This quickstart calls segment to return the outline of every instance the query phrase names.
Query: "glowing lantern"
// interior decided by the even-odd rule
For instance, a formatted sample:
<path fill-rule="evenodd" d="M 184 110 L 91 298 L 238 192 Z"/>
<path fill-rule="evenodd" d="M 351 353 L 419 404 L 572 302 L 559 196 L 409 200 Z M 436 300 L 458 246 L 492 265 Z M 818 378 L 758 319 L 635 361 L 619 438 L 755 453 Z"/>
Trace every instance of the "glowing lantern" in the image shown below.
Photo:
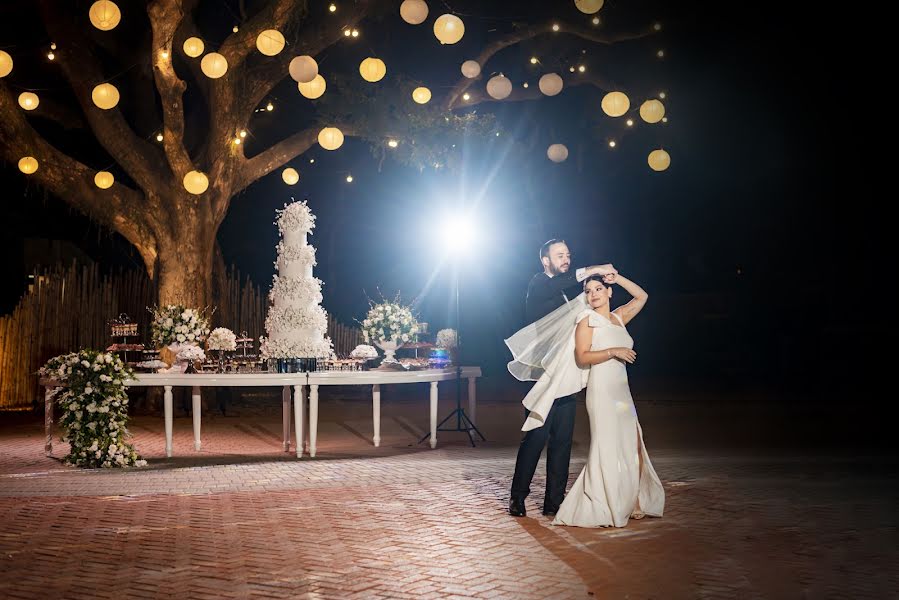
<path fill-rule="evenodd" d="M 649 167 L 658 172 L 664 171 L 668 169 L 671 161 L 670 156 L 667 152 L 661 149 L 659 149 L 650 153 L 648 160 Z"/>
<path fill-rule="evenodd" d="M 425 0 L 404 0 L 400 7 L 400 14 L 402 19 L 409 24 L 416 25 L 420 24 L 426 20 L 429 10 Z"/>
<path fill-rule="evenodd" d="M 604 6 L 604 0 L 575 0 L 575 4 L 578 10 L 586 14 L 595 14 Z"/>
<path fill-rule="evenodd" d="M 106 171 L 101 171 L 96 173 L 94 180 L 96 186 L 101 189 L 108 189 L 113 185 L 114 181 L 114 176 L 110 172 Z"/>
<path fill-rule="evenodd" d="M 222 77 L 227 72 L 228 66 L 227 59 L 219 53 L 212 52 L 205 55 L 201 61 L 201 70 L 206 76 L 212 79 L 216 79 Z"/>
<path fill-rule="evenodd" d="M 19 105 L 25 110 L 33 110 L 37 108 L 39 104 L 39 97 L 35 94 L 31 92 L 24 92 L 19 95 L 18 100 Z"/>
<path fill-rule="evenodd" d="M 562 144 L 553 144 L 548 147 L 547 154 L 548 158 L 555 163 L 559 163 L 565 161 L 567 158 L 569 153 L 567 147 Z"/>
<path fill-rule="evenodd" d="M 116 87 L 108 83 L 104 83 L 96 86 L 93 90 L 91 95 L 93 103 L 100 109 L 106 110 L 114 108 L 119 103 L 120 95 Z"/>
<path fill-rule="evenodd" d="M 359 71 L 363 79 L 369 82 L 377 82 L 384 78 L 386 74 L 386 65 L 381 59 L 368 57 L 360 63 Z"/>
<path fill-rule="evenodd" d="M 608 116 L 615 117 L 620 117 L 627 113 L 630 107 L 630 103 L 628 98 L 624 93 L 615 91 L 617 92 L 610 92 L 604 96 L 601 105 L 603 110 Z"/>
<path fill-rule="evenodd" d="M 27 175 L 32 174 L 38 170 L 39 165 L 38 161 L 34 158 L 30 156 L 26 156 L 19 160 L 18 165 L 19 170 L 23 173 Z"/>
<path fill-rule="evenodd" d="M 425 104 L 430 101 L 432 95 L 430 90 L 425 87 L 419 87 L 412 91 L 412 97 L 415 102 L 421 104 Z"/>
<path fill-rule="evenodd" d="M 478 62 L 473 60 L 467 60 L 462 64 L 461 69 L 462 74 L 467 78 L 474 78 L 478 76 L 481 72 L 481 68 Z"/>
<path fill-rule="evenodd" d="M 205 48 L 204 43 L 199 37 L 192 37 L 184 41 L 183 50 L 187 56 L 195 58 L 203 54 Z"/>
<path fill-rule="evenodd" d="M 548 96 L 554 96 L 560 93 L 563 88 L 563 80 L 557 73 L 550 73 L 542 76 L 539 81 L 538 86 L 542 93 Z"/>
<path fill-rule="evenodd" d="M 658 100 L 653 99 L 643 103 L 640 108 L 640 115 L 642 119 L 648 123 L 653 124 L 657 123 L 662 120 L 665 114 L 665 109 L 663 104 Z"/>
<path fill-rule="evenodd" d="M 190 193 L 195 195 L 199 195 L 203 193 L 208 189 L 209 183 L 207 176 L 203 173 L 198 171 L 190 171 L 184 176 L 183 181 L 184 188 Z"/>
<path fill-rule="evenodd" d="M 108 31 L 113 29 L 119 24 L 121 17 L 121 13 L 118 7 L 114 2 L 107 0 L 99 0 L 93 3 L 89 10 L 89 19 L 93 26 L 102 31 Z"/>
<path fill-rule="evenodd" d="M 295 185 L 299 181 L 300 177 L 298 173 L 295 169 L 291 168 L 287 168 L 282 171 L 282 179 L 286 184 L 291 185 Z"/>
<path fill-rule="evenodd" d="M 320 131 L 318 138 L 318 142 L 322 148 L 333 151 L 339 148 L 344 143 L 344 136 L 339 129 L 332 127 L 326 127 Z"/>
<path fill-rule="evenodd" d="M 289 74 L 294 80 L 300 83 L 307 83 L 312 81 L 318 73 L 318 66 L 316 61 L 311 56 L 305 55 L 296 57 L 289 63 Z"/>
<path fill-rule="evenodd" d="M 503 75 L 501 74 L 491 78 L 488 82 L 486 87 L 488 95 L 495 99 L 500 100 L 504 99 L 510 95 L 513 87 L 511 81 Z"/>
<path fill-rule="evenodd" d="M 257 36 L 256 43 L 257 49 L 263 54 L 267 56 L 274 56 L 280 53 L 284 48 L 286 43 L 283 35 L 277 30 L 272 29 L 263 31 Z"/>
<path fill-rule="evenodd" d="M 454 15 L 450 14 L 444 14 L 437 18 L 434 24 L 434 33 L 438 40 L 443 44 L 454 44 L 461 40 L 464 34 L 464 25 L 461 19 Z"/>
<path fill-rule="evenodd" d="M 11 56 L 6 52 L 0 49 L 0 78 L 6 77 L 12 71 L 13 67 L 13 60 Z"/>
<path fill-rule="evenodd" d="M 326 83 L 323 77 L 318 73 L 313 80 L 307 83 L 298 83 L 298 89 L 303 96 L 310 99 L 316 99 L 322 96 L 326 90 Z"/>

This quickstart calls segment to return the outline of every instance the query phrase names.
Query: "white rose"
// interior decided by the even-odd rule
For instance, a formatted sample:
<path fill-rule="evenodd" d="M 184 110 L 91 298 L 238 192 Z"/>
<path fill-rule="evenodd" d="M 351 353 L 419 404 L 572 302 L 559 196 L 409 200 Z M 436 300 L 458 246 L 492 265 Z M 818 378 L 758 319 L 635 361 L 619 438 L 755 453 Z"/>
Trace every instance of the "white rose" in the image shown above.
<path fill-rule="evenodd" d="M 94 431 L 96 427 L 96 423 L 94 422 L 90 422 L 86 424 L 86 427 L 92 431 Z"/>
<path fill-rule="evenodd" d="M 86 367 L 90 367 L 90 363 L 86 360 L 82 360 L 81 362 L 82 366 Z"/>
<path fill-rule="evenodd" d="M 167 318 L 166 320 L 165 318 L 164 325 L 166 327 L 171 327 L 174 323 L 172 318 Z"/>
<path fill-rule="evenodd" d="M 181 342 L 185 342 L 187 338 L 186 337 L 184 334 L 180 334 L 180 332 L 176 337 L 177 341 Z"/>
<path fill-rule="evenodd" d="M 192 341 L 196 340 L 195 339 L 195 334 L 193 333 L 191 333 L 187 335 L 187 340 Z"/>
<path fill-rule="evenodd" d="M 93 393 L 93 388 L 89 386 L 87 386 L 86 388 L 85 386 L 84 392 L 85 394 L 89 394 Z"/>

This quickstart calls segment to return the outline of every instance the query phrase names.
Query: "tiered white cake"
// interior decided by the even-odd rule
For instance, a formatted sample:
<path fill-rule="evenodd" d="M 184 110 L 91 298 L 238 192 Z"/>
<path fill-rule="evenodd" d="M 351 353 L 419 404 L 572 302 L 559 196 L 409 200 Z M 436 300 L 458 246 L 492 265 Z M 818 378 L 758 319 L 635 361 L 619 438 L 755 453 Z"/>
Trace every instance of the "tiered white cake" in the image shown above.
<path fill-rule="evenodd" d="M 320 305 L 322 301 L 321 281 L 313 276 L 313 268 L 316 264 L 314 248 L 307 243 L 307 237 L 314 227 L 315 216 L 311 212 L 305 202 L 294 202 L 278 212 L 277 224 L 282 238 L 277 247 L 276 273 L 269 296 L 270 304 L 265 326 L 268 336 L 262 340 L 261 351 L 264 358 L 329 358 L 332 354 L 332 342 L 325 334 L 327 330 L 327 314 Z"/>

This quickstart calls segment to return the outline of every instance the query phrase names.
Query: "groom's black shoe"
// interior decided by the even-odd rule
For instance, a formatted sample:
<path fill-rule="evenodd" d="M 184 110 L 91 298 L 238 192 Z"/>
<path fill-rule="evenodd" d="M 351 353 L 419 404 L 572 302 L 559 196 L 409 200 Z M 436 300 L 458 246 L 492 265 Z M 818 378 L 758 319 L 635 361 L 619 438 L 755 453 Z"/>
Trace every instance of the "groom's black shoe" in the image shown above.
<path fill-rule="evenodd" d="M 558 511 L 558 508 L 546 507 L 545 506 L 542 512 L 543 515 L 549 517 L 555 517 Z"/>
<path fill-rule="evenodd" d="M 527 516 L 526 511 L 524 500 L 522 499 L 511 498 L 509 504 L 509 511 L 510 515 L 517 517 L 523 517 Z"/>

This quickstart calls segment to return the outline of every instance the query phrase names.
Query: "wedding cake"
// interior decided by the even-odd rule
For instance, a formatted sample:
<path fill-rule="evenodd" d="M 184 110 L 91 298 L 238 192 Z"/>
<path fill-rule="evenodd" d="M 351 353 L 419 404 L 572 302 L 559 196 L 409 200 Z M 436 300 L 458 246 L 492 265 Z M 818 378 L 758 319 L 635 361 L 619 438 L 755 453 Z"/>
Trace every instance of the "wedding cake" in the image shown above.
<path fill-rule="evenodd" d="M 316 264 L 314 248 L 307 243 L 307 236 L 311 234 L 315 219 L 305 202 L 293 202 L 278 212 L 277 224 L 282 238 L 277 247 L 276 273 L 269 296 L 269 310 L 265 322 L 267 337 L 262 337 L 261 352 L 264 358 L 329 358 L 332 354 L 332 342 L 325 334 L 327 330 L 327 314 L 322 307 L 321 281 L 313 276 L 313 268 Z"/>

